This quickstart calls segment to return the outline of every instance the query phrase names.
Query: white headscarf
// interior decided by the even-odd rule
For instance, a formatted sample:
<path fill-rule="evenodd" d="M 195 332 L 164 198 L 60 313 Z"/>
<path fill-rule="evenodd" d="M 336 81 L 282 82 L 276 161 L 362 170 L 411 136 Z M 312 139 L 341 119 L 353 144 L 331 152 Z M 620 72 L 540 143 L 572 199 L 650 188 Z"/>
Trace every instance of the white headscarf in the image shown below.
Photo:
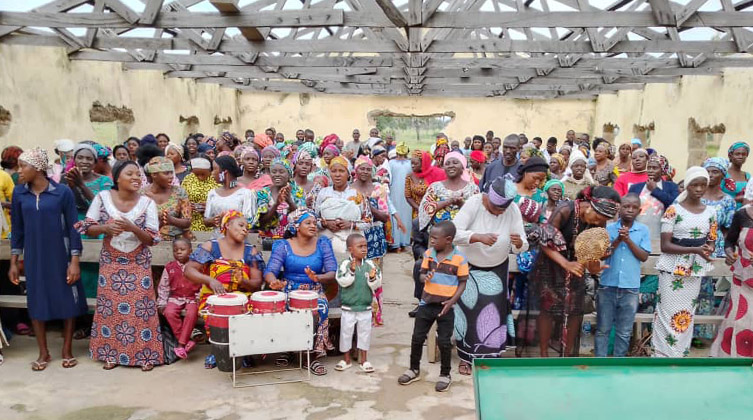
<path fill-rule="evenodd" d="M 568 163 L 568 168 L 565 175 L 562 180 L 563 182 L 566 180 L 571 178 L 574 183 L 579 184 L 587 183 L 589 185 L 593 185 L 594 181 L 588 168 L 588 160 L 584 154 L 578 149 L 572 149 Z M 572 175 L 572 165 L 578 161 L 583 161 L 586 166 L 583 178 L 580 180 L 575 180 Z"/>
<path fill-rule="evenodd" d="M 681 203 L 687 198 L 687 188 L 690 183 L 696 179 L 701 178 L 705 178 L 707 185 L 709 181 L 709 175 L 706 169 L 699 166 L 694 166 L 687 169 L 683 183 L 685 189 L 678 197 L 676 202 Z"/>

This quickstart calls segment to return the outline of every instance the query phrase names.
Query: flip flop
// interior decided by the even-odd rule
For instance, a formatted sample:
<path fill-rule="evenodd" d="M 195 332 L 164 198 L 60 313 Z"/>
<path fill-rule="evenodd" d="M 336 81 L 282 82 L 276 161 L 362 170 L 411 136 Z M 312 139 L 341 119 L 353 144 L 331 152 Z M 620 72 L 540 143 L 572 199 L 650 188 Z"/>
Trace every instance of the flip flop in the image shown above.
<path fill-rule="evenodd" d="M 144 372 L 148 372 L 153 370 L 155 366 L 149 363 L 148 363 L 141 366 L 141 370 Z"/>
<path fill-rule="evenodd" d="M 186 359 L 188 356 L 186 349 L 187 348 L 181 347 L 177 347 L 173 350 L 175 354 L 175 355 L 181 359 Z"/>
<path fill-rule="evenodd" d="M 47 360 L 40 361 L 36 360 L 32 362 L 31 367 L 32 371 L 40 372 L 45 370 L 47 367 L 50 360 L 50 358 L 45 359 Z"/>
<path fill-rule="evenodd" d="M 32 330 L 27 324 L 23 323 L 18 323 L 16 326 L 16 333 L 19 335 L 31 335 L 33 331 Z"/>
<path fill-rule="evenodd" d="M 334 369 L 337 371 L 343 371 L 348 369 L 351 368 L 352 364 L 351 363 L 347 363 L 345 360 L 341 360 L 335 365 Z"/>
<path fill-rule="evenodd" d="M 73 358 L 66 358 L 62 360 L 62 367 L 67 369 L 75 367 L 79 364 L 76 358 L 75 357 Z"/>
<path fill-rule="evenodd" d="M 106 370 L 111 370 L 117 367 L 118 366 L 117 363 L 109 361 L 103 365 L 103 369 Z"/>
<path fill-rule="evenodd" d="M 368 373 L 372 373 L 376 370 L 374 368 L 369 361 L 365 361 L 365 362 L 359 365 L 360 368 L 363 372 Z"/>

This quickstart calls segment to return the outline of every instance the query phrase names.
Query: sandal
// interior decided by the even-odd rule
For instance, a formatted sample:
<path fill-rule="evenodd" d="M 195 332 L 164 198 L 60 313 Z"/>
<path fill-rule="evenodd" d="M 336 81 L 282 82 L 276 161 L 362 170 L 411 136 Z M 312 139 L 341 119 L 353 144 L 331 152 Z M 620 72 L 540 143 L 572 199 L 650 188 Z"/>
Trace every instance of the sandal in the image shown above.
<path fill-rule="evenodd" d="M 282 354 L 276 358 L 274 363 L 276 367 L 288 367 L 292 361 L 292 355 L 288 354 Z"/>
<path fill-rule="evenodd" d="M 31 365 L 31 370 L 36 372 L 40 372 L 45 370 L 50 360 L 49 356 L 47 359 L 41 361 L 37 360 L 33 361 Z"/>
<path fill-rule="evenodd" d="M 186 359 L 188 356 L 187 352 L 185 347 L 177 347 L 173 350 L 175 354 L 175 355 L 181 359 Z"/>
<path fill-rule="evenodd" d="M 375 370 L 371 363 L 368 361 L 366 361 L 359 365 L 361 370 L 366 373 L 373 373 Z"/>
<path fill-rule="evenodd" d="M 107 361 L 103 366 L 103 370 L 111 370 L 117 367 L 119 365 L 113 361 Z"/>
<path fill-rule="evenodd" d="M 91 332 L 91 328 L 79 328 L 74 332 L 73 337 L 74 340 L 82 340 L 90 337 Z"/>
<path fill-rule="evenodd" d="M 26 324 L 21 322 L 16 325 L 16 333 L 19 335 L 25 336 L 29 335 L 28 336 L 32 335 L 32 329 Z"/>
<path fill-rule="evenodd" d="M 64 358 L 62 361 L 62 367 L 67 369 L 75 367 L 78 365 L 78 360 L 74 357 L 72 358 Z"/>
<path fill-rule="evenodd" d="M 141 366 L 141 370 L 144 372 L 148 372 L 153 370 L 155 366 L 150 363 L 147 363 Z"/>
<path fill-rule="evenodd" d="M 309 364 L 308 368 L 312 374 L 316 375 L 317 376 L 322 376 L 327 374 L 327 370 L 325 366 L 318 360 L 314 360 Z"/>
<path fill-rule="evenodd" d="M 461 375 L 470 376 L 472 373 L 472 369 L 471 365 L 465 362 L 461 362 L 458 367 L 458 371 Z"/>
<path fill-rule="evenodd" d="M 336 365 L 334 369 L 337 371 L 343 371 L 348 369 L 351 368 L 352 364 L 345 361 L 346 360 L 340 360 Z"/>

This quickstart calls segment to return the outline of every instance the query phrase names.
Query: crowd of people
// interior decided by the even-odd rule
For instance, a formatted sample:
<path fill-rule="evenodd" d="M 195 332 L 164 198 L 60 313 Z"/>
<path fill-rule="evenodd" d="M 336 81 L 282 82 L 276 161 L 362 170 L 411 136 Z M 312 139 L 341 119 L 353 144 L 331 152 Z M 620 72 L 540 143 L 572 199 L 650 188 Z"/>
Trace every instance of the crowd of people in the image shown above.
<path fill-rule="evenodd" d="M 419 379 L 422 347 L 432 323 L 436 322 L 442 364 L 436 391 L 450 389 L 452 338 L 460 360 L 458 373 L 468 375 L 474 358 L 496 357 L 511 347 L 519 354 L 578 356 L 584 315 L 596 309 L 595 356 L 627 356 L 636 313 L 643 307 L 655 313 L 651 342 L 653 356 L 679 357 L 688 356 L 694 337 L 712 339 L 711 355 L 720 357 L 753 356 L 753 316 L 746 311 L 751 292 L 753 241 L 747 241 L 753 225 L 753 191 L 749 174 L 742 169 L 751 149 L 745 142 L 733 143 L 726 158 L 714 157 L 687 169 L 680 183 L 667 158 L 638 139 L 618 145 L 569 130 L 564 141 L 512 134 L 500 139 L 491 131 L 459 141 L 440 133 L 428 150 L 414 150 L 373 128 L 365 141 L 356 129 L 348 142 L 331 133 L 318 142 L 312 130 L 298 130 L 291 141 L 271 127 L 258 135 L 248 129 L 243 139 L 226 131 L 216 138 L 195 134 L 176 144 L 165 133 L 130 138 L 112 148 L 90 141 L 57 140 L 52 161 L 42 148 L 6 147 L 1 155 L 0 202 L 5 213 L 0 228 L 12 247 L 6 280 L 0 280 L 0 294 L 26 294 L 29 314 L 7 309 L 0 312 L 6 333 L 35 335 L 40 352 L 31 369 L 43 371 L 51 360 L 45 333 L 46 321 L 63 319 L 62 367 L 76 367 L 71 341 L 89 337 L 90 356 L 108 369 L 134 365 L 146 371 L 190 354 L 205 333 L 195 325 L 209 297 L 216 294 L 308 290 L 319 294 L 311 372 L 321 376 L 328 372 L 321 360 L 338 345 L 345 356 L 334 368 L 339 371 L 350 368 L 354 360 L 350 353 L 355 332 L 359 367 L 367 373 L 375 370 L 367 359 L 371 327 L 384 325 L 382 261 L 387 252 L 413 252 L 416 308 L 408 314 L 415 319 L 409 368 L 397 381 L 404 386 Z M 705 326 L 694 327 L 694 315 L 717 312 L 714 279 L 708 277 L 714 258 L 724 258 L 734 273 L 724 308 L 726 316 L 716 333 Z M 611 244 L 601 261 L 577 261 L 577 236 L 598 226 L 606 229 Z M 171 240 L 175 259 L 163 268 L 152 267 L 150 245 Z M 103 240 L 99 263 L 81 263 L 82 238 Z M 340 337 L 332 334 L 329 305 L 341 306 Z M 641 276 L 641 264 L 658 252 L 657 276 Z M 291 355 L 281 354 L 274 360 L 279 367 L 292 363 Z M 251 231 L 259 234 L 260 248 L 246 242 Z M 166 350 L 167 327 L 175 338 L 174 349 Z M 89 315 L 85 298 L 96 298 L 96 309 Z M 210 239 L 192 248 L 199 231 Z M 205 358 L 207 368 L 216 366 L 215 354 Z M 509 273 L 511 256 L 519 269 Z"/>

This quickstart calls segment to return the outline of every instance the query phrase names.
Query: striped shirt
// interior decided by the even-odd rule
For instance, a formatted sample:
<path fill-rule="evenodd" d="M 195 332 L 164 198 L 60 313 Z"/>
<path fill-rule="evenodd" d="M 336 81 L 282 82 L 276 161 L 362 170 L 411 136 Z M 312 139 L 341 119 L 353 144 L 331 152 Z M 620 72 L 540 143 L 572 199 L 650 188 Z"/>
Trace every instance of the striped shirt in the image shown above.
<path fill-rule="evenodd" d="M 449 299 L 456 293 L 460 282 L 465 282 L 469 274 L 469 265 L 465 256 L 453 246 L 452 251 L 441 261 L 437 261 L 437 254 L 435 248 L 430 248 L 425 252 L 421 267 L 421 274 L 426 274 L 433 271 L 433 276 L 425 281 L 423 293 L 420 305 L 431 303 L 440 303 Z"/>

